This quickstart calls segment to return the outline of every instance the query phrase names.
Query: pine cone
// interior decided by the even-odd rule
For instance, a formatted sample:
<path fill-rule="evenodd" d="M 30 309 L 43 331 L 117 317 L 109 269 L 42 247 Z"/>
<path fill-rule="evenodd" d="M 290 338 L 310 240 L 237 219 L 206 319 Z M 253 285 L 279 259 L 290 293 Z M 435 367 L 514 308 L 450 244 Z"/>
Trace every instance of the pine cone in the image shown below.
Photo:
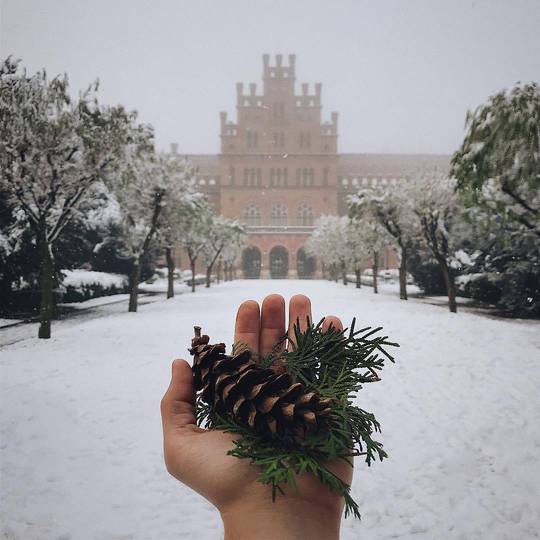
<path fill-rule="evenodd" d="M 225 353 L 225 344 L 209 344 L 209 336 L 200 334 L 200 327 L 195 327 L 195 335 L 190 352 L 194 357 L 193 370 L 196 391 L 202 391 L 200 398 L 211 407 L 214 413 L 221 416 L 231 415 L 238 421 L 263 436 L 275 436 L 294 435 L 311 433 L 324 426 L 326 416 L 331 412 L 329 399 L 321 399 L 316 392 L 307 392 L 302 384 L 294 381 L 289 373 L 280 369 L 264 368 L 257 363 L 249 349 L 245 349 L 230 356 Z"/>

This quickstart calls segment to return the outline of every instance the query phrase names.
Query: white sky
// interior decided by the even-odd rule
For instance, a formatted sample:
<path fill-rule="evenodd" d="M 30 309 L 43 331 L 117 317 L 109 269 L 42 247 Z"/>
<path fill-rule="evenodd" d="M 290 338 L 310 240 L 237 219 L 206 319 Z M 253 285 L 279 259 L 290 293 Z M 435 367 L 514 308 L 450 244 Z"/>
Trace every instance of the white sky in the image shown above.
<path fill-rule="evenodd" d="M 182 153 L 216 153 L 219 149 L 219 111 L 226 110 L 235 118 L 235 81 L 260 83 L 263 53 L 297 53 L 297 82 L 323 82 L 323 116 L 328 119 L 332 110 L 340 111 L 340 152 L 372 152 L 451 153 L 461 143 L 465 112 L 485 101 L 488 96 L 519 81 L 540 80 L 540 0 L 380 0 L 271 0 L 97 0 L 0 0 L 0 58 L 13 54 L 32 72 L 44 66 L 51 75 L 66 71 L 74 88 L 80 89 L 99 76 L 103 103 L 120 103 L 139 110 L 141 119 L 155 125 L 158 146 L 163 149 L 176 140 Z"/>

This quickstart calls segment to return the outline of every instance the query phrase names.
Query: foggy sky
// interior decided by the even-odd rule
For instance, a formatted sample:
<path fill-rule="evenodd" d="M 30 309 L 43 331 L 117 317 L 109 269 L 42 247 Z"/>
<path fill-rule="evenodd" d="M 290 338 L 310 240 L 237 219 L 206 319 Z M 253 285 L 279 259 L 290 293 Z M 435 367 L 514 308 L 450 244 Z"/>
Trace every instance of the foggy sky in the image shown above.
<path fill-rule="evenodd" d="M 141 119 L 154 125 L 159 148 L 168 148 L 170 142 L 177 142 L 182 153 L 215 153 L 219 151 L 219 111 L 226 110 L 235 120 L 235 82 L 262 82 L 262 53 L 297 53 L 297 92 L 302 82 L 323 82 L 323 119 L 329 119 L 331 110 L 340 111 L 339 152 L 452 153 L 462 140 L 465 112 L 485 101 L 488 96 L 519 81 L 540 80 L 540 0 L 477 1 L 445 0 L 360 1 L 192 0 L 96 0 L 0 0 L 0 58 L 13 54 L 32 72 L 44 66 L 50 75 L 67 71 L 73 88 L 80 89 L 99 76 L 102 102 L 113 104 L 120 103 L 139 110 Z"/>

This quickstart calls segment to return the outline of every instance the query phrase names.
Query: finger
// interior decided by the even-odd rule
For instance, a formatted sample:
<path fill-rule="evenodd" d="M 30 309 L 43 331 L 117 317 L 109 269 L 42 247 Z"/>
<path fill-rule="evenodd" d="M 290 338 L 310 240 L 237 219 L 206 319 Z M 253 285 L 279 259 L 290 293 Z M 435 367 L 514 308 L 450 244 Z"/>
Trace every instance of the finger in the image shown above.
<path fill-rule="evenodd" d="M 236 319 L 234 341 L 235 344 L 243 344 L 256 353 L 258 353 L 260 328 L 260 322 L 259 307 L 258 303 L 252 300 L 249 300 L 242 303 L 238 310 Z"/>
<path fill-rule="evenodd" d="M 281 295 L 273 294 L 266 297 L 262 303 L 261 314 L 261 325 L 259 345 L 259 351 L 261 355 L 266 355 L 272 352 L 285 333 L 285 300 Z M 284 342 L 279 347 L 279 353 L 284 349 Z"/>
<path fill-rule="evenodd" d="M 310 300 L 307 296 L 299 294 L 292 297 L 289 302 L 289 322 L 288 333 L 290 342 L 295 342 L 294 333 L 294 326 L 299 322 L 300 331 L 305 331 L 307 327 L 307 321 L 312 319 L 311 308 L 311 304 Z"/>
<path fill-rule="evenodd" d="M 192 371 L 190 365 L 184 360 L 175 360 L 172 365 L 172 375 L 170 384 L 161 402 L 161 411 L 164 430 L 171 428 L 183 428 L 196 425 L 196 420 L 194 408 L 195 396 Z"/>
<path fill-rule="evenodd" d="M 339 331 L 343 330 L 343 326 L 341 321 L 338 317 L 334 316 L 326 316 L 324 320 L 322 328 L 323 332 L 327 332 L 332 326 L 335 330 Z"/>

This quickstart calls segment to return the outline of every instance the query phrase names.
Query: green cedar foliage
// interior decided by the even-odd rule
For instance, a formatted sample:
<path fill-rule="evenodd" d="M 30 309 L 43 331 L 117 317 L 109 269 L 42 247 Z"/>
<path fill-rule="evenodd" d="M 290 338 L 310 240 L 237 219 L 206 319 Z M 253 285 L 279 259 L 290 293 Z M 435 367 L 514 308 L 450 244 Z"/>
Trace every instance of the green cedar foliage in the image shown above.
<path fill-rule="evenodd" d="M 288 372 L 309 391 L 317 392 L 322 398 L 330 398 L 332 412 L 327 419 L 327 427 L 305 437 L 294 435 L 279 436 L 269 439 L 255 433 L 231 415 L 224 417 L 215 416 L 208 405 L 197 399 L 197 423 L 207 428 L 220 429 L 240 436 L 234 441 L 235 447 L 228 453 L 241 459 L 247 459 L 260 470 L 258 481 L 271 486 L 274 501 L 277 493 L 283 493 L 281 486 L 286 484 L 295 488 L 295 476 L 309 471 L 324 485 L 342 495 L 345 500 L 345 516 L 351 514 L 360 519 L 359 507 L 350 494 L 350 487 L 326 468 L 326 462 L 337 459 L 351 460 L 353 456 L 363 456 L 368 466 L 377 459 L 381 461 L 388 456 L 380 443 L 372 438 L 373 433 L 380 432 L 380 425 L 373 414 L 355 405 L 355 399 L 363 384 L 378 381 L 386 360 L 395 361 L 386 348 L 400 345 L 388 341 L 386 336 L 377 335 L 382 328 L 367 327 L 355 331 L 355 319 L 349 330 L 337 330 L 332 327 L 323 333 L 322 320 L 315 325 L 309 321 L 307 329 L 302 333 L 297 323 L 294 327 L 294 339 L 289 350 L 280 355 L 279 362 L 287 367 Z M 262 365 L 269 366 L 277 359 L 274 354 L 262 359 Z"/>

